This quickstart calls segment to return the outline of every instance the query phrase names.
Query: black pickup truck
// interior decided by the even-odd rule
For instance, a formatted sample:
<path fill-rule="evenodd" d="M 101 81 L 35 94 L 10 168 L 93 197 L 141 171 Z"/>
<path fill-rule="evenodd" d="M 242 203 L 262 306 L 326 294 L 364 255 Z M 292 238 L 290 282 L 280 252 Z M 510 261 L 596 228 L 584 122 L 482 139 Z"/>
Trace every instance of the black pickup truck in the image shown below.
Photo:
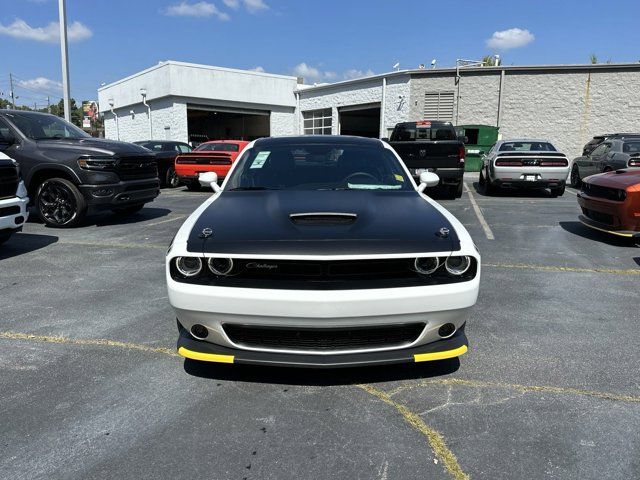
<path fill-rule="evenodd" d="M 449 122 L 424 120 L 422 121 L 398 123 L 394 128 L 389 143 L 402 159 L 416 181 L 419 181 L 420 174 L 426 170 L 432 171 L 440 177 L 439 187 L 447 188 L 453 198 L 460 198 L 463 190 L 463 178 L 465 163 L 465 155 L 464 142 L 458 138 L 454 126 Z"/>
<path fill-rule="evenodd" d="M 50 227 L 72 227 L 81 223 L 89 208 L 110 210 L 122 214 L 134 213 L 142 208 L 145 203 L 153 201 L 159 195 L 159 184 L 156 160 L 153 153 L 142 147 L 128 143 L 94 138 L 65 120 L 49 114 L 14 110 L 0 110 L 0 150 L 18 162 L 29 194 L 41 219 Z"/>

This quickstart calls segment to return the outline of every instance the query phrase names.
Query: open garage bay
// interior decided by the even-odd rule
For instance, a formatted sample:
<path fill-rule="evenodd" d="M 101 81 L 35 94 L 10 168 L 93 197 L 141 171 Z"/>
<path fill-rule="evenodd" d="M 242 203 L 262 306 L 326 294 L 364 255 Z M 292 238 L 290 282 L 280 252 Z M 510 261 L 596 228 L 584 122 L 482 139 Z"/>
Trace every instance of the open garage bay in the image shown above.
<path fill-rule="evenodd" d="M 52 230 L 33 220 L 0 250 L 0 288 L 3 296 L 0 329 L 0 479 L 196 478 L 235 479 L 297 479 L 554 478 L 573 479 L 638 478 L 640 474 L 640 388 L 638 380 L 640 249 L 628 242 L 592 232 L 579 224 L 575 190 L 555 199 L 546 194 L 483 196 L 476 191 L 477 175 L 466 178 L 467 190 L 459 201 L 441 201 L 466 225 L 484 257 L 480 297 L 467 328 L 471 350 L 459 360 L 425 364 L 324 371 L 209 365 L 186 361 L 175 354 L 176 324 L 166 297 L 163 260 L 168 243 L 187 215 L 209 194 L 166 189 L 155 202 L 131 218 L 95 215 L 79 230 Z"/>

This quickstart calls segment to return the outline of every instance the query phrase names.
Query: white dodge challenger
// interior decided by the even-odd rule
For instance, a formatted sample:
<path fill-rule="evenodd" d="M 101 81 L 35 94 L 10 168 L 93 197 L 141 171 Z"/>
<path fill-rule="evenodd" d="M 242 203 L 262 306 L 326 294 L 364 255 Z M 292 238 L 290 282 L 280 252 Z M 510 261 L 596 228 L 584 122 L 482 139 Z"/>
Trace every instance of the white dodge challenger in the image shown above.
<path fill-rule="evenodd" d="M 166 256 L 166 275 L 169 299 L 178 319 L 178 353 L 188 359 L 225 363 L 331 367 L 429 361 L 457 357 L 468 351 L 464 325 L 477 298 L 480 278 L 480 255 L 467 231 L 453 215 L 422 192 L 439 181 L 435 173 L 423 172 L 418 187 L 394 150 L 380 140 L 337 136 L 305 136 L 259 139 L 247 145 L 220 188 L 213 173 L 200 174 L 200 182 L 210 184 L 215 193 L 186 220 L 174 238 Z"/>

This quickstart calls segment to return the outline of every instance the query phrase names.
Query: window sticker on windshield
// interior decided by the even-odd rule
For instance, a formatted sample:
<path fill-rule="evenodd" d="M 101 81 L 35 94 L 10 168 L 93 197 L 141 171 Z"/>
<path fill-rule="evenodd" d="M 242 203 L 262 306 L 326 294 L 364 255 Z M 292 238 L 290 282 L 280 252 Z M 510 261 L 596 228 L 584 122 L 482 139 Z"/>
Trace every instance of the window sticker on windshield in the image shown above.
<path fill-rule="evenodd" d="M 394 176 L 396 180 L 400 182 L 404 182 L 404 180 L 402 176 L 398 174 L 395 174 Z"/>
<path fill-rule="evenodd" d="M 270 154 L 270 151 L 262 151 L 257 154 L 250 167 L 250 169 L 253 169 L 262 168 L 268 158 Z"/>

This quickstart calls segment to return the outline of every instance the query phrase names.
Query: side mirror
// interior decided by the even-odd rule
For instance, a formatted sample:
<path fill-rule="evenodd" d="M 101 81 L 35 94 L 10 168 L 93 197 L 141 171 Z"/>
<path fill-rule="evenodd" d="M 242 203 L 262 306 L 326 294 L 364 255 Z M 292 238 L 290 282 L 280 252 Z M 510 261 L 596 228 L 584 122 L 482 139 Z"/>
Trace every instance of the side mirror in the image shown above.
<path fill-rule="evenodd" d="M 388 137 L 384 137 L 380 139 L 382 140 L 381 141 L 388 143 L 389 142 L 389 138 Z"/>
<path fill-rule="evenodd" d="M 467 142 L 469 141 L 467 136 L 466 135 L 464 136 L 459 137 L 460 141 L 461 141 L 465 144 L 469 143 Z"/>
<path fill-rule="evenodd" d="M 204 187 L 210 187 L 215 193 L 219 193 L 221 190 L 220 185 L 219 187 L 217 183 L 218 177 L 215 172 L 203 172 L 205 173 L 200 173 L 198 179 L 200 184 Z"/>
<path fill-rule="evenodd" d="M 418 189 L 421 194 L 427 187 L 434 187 L 438 185 L 440 181 L 439 176 L 433 172 L 428 171 L 421 173 L 420 178 L 420 184 Z"/>

